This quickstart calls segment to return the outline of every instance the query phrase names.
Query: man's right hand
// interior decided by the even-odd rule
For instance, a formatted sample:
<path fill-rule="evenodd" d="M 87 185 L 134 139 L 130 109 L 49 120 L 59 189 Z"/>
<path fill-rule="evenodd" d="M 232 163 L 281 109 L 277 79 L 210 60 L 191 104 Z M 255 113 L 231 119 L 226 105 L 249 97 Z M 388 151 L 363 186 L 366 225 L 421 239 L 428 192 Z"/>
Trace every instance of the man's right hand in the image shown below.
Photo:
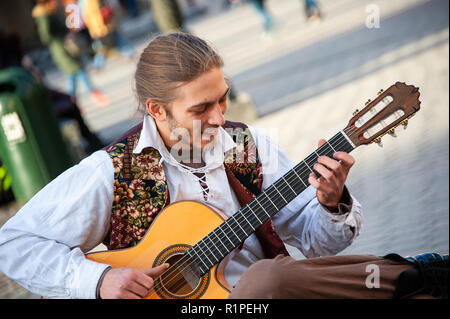
<path fill-rule="evenodd" d="M 167 269 L 169 265 L 167 263 L 157 267 L 145 269 L 123 268 L 112 268 L 107 271 L 101 283 L 100 290 L 100 297 L 103 299 L 140 299 L 146 297 L 151 289 L 153 288 L 154 282 L 153 278 L 157 277 Z"/>

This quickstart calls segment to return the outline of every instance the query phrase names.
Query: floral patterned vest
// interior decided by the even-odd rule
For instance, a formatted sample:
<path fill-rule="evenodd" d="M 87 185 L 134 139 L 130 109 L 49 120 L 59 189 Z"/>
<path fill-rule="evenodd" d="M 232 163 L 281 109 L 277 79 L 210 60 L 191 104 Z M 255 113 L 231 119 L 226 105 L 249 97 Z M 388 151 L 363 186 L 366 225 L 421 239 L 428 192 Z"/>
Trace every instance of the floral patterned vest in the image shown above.
<path fill-rule="evenodd" d="M 109 249 L 127 248 L 136 245 L 144 236 L 154 219 L 170 201 L 170 197 L 163 166 L 159 164 L 161 156 L 157 150 L 150 147 L 146 148 L 139 154 L 132 153 L 138 142 L 142 128 L 142 122 L 105 149 L 112 161 L 114 169 L 114 195 L 110 229 L 103 242 Z M 229 182 L 239 200 L 240 205 L 244 206 L 261 192 L 262 179 L 261 166 L 258 156 L 255 142 L 244 124 L 227 121 L 223 128 L 230 134 L 237 145 L 236 150 L 228 152 L 225 156 L 224 165 Z M 283 243 L 276 233 L 270 220 L 258 229 L 255 233 L 261 244 L 267 258 L 273 258 L 279 254 L 289 255 Z"/>

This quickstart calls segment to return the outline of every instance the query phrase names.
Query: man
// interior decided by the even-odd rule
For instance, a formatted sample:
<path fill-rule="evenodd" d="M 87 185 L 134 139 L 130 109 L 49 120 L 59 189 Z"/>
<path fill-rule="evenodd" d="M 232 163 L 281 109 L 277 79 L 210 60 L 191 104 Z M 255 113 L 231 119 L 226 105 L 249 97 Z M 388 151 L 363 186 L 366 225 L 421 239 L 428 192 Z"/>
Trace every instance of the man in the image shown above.
<path fill-rule="evenodd" d="M 135 73 L 136 91 L 144 116 L 143 122 L 104 150 L 95 153 L 51 182 L 0 229 L 0 270 L 29 290 L 47 297 L 72 298 L 143 298 L 153 286 L 153 280 L 167 269 L 167 265 L 147 269 L 113 268 L 108 265 L 87 260 L 84 254 L 103 242 L 110 250 L 135 246 L 142 239 L 155 217 L 170 203 L 185 200 L 196 200 L 213 206 L 230 216 L 240 209 L 244 193 L 251 197 L 264 190 L 295 165 L 264 133 L 240 123 L 225 122 L 229 85 L 221 70 L 224 63 L 219 55 L 204 41 L 192 35 L 180 33 L 157 36 L 143 51 Z M 351 244 L 361 229 L 361 206 L 344 185 L 354 159 L 346 152 L 337 152 L 331 157 L 321 156 L 313 169 L 322 176 L 311 173 L 307 181 L 312 184 L 231 253 L 225 271 L 225 278 L 231 286 L 236 286 L 230 297 L 306 297 L 302 279 L 298 280 L 297 269 L 305 277 L 318 278 L 327 273 L 328 267 L 321 267 L 322 272 L 318 274 L 289 256 L 283 242 L 296 246 L 314 264 L 333 267 L 333 260 L 314 257 L 335 255 Z M 394 278 L 404 270 L 412 269 L 412 262 L 390 261 L 391 277 L 383 296 L 391 297 L 394 290 Z M 381 265 L 385 259 L 372 256 L 355 257 L 336 256 L 342 269 L 369 261 Z M 225 154 L 242 147 L 248 162 L 225 162 Z M 287 295 L 283 287 L 276 286 L 275 281 L 285 283 L 288 279 L 279 277 L 280 271 L 296 276 Z M 356 283 L 349 293 L 342 284 L 335 290 L 336 296 L 343 291 L 349 297 L 357 297 L 361 287 Z M 235 129 L 239 136 L 234 140 L 223 127 Z M 237 141 L 246 127 L 250 133 L 241 144 Z M 326 282 L 318 287 L 327 290 Z"/>

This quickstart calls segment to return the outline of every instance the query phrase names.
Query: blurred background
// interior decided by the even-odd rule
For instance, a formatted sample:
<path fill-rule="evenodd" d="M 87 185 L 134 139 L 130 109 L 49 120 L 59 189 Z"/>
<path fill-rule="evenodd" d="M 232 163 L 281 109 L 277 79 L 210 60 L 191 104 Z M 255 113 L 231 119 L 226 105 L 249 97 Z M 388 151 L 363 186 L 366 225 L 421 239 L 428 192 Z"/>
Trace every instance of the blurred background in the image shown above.
<path fill-rule="evenodd" d="M 112 141 L 141 120 L 133 90 L 133 76 L 140 53 L 152 38 L 162 32 L 181 30 L 195 34 L 209 41 L 225 59 L 225 74 L 232 78 L 233 92 L 229 102 L 228 119 L 246 122 L 266 132 L 287 152 L 294 162 L 299 162 L 313 151 L 321 138 L 327 139 L 345 127 L 356 109 L 361 110 L 368 99 L 374 99 L 379 89 L 386 89 L 397 81 L 417 86 L 420 90 L 421 109 L 409 122 L 407 129 L 397 128 L 397 139 L 387 135 L 382 139 L 382 149 L 375 144 L 358 147 L 352 154 L 356 161 L 347 182 L 349 190 L 363 206 L 364 221 L 361 235 L 342 254 L 368 254 L 383 255 L 393 252 L 403 255 L 412 255 L 424 252 L 449 253 L 449 2 L 445 0 L 270 0 L 263 1 L 195 0 L 51 1 L 0 1 L 0 115 L 4 138 L 0 140 L 0 184 L 1 188 L 0 226 L 12 216 L 30 196 L 62 171 Z M 38 298 L 7 278 L 0 272 L 0 298 Z M 296 259 L 305 258 L 297 249 L 288 247 Z M 34 170 L 27 164 L 35 158 Z"/>

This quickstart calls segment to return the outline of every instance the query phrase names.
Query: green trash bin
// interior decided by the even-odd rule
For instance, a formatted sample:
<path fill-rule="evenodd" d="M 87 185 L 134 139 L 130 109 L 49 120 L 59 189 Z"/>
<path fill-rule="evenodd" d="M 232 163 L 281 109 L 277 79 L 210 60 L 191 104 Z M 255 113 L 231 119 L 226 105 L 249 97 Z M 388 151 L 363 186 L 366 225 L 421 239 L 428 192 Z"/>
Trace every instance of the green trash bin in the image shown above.
<path fill-rule="evenodd" d="M 12 67 L 0 71 L 0 157 L 4 163 L 12 181 L 12 190 L 17 201 L 24 203 L 48 183 L 73 164 L 71 156 L 63 139 L 58 125 L 58 121 L 49 96 L 47 89 L 36 81 L 31 74 L 19 67 Z"/>

